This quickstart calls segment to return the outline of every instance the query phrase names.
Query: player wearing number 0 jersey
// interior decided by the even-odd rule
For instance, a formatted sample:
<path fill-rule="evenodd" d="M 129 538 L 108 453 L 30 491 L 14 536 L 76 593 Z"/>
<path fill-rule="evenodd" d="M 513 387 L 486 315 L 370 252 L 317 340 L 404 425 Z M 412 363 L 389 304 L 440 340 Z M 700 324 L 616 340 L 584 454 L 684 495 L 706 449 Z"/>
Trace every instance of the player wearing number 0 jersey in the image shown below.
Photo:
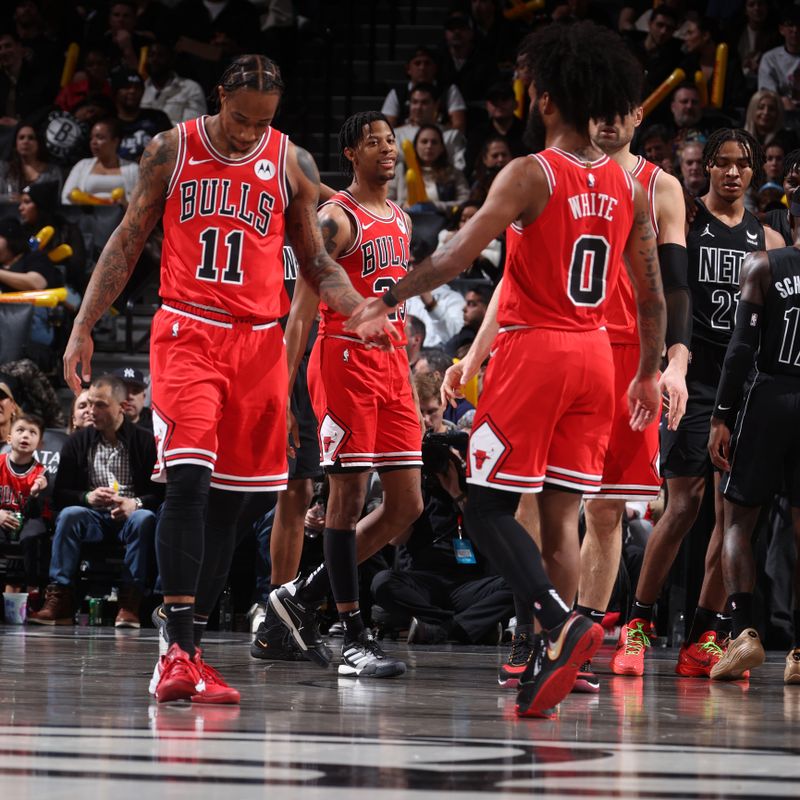
<path fill-rule="evenodd" d="M 164 216 L 161 292 L 164 304 L 154 319 L 151 341 L 154 429 L 160 455 L 156 478 L 167 480 L 165 502 L 158 519 L 156 546 L 163 592 L 168 651 L 157 664 L 153 682 L 158 702 L 182 699 L 200 703 L 237 703 L 240 695 L 203 661 L 198 647 L 205 624 L 227 580 L 246 492 L 281 489 L 286 483 L 285 435 L 287 370 L 281 330 L 277 321 L 288 307 L 283 287 L 284 226 L 304 276 L 326 301 L 343 313 L 350 313 L 363 301 L 339 266 L 326 255 L 315 214 L 320 180 L 312 158 L 271 126 L 284 87 L 277 65 L 262 55 L 242 55 L 232 62 L 216 86 L 219 113 L 183 124 L 154 138 L 143 153 L 137 185 L 122 221 L 105 246 L 90 281 L 65 352 L 65 375 L 73 391 L 79 390 L 78 362 L 84 381 L 90 376 L 91 328 L 123 288 L 155 223 Z M 383 323 L 358 327 L 356 336 L 384 341 Z"/>
<path fill-rule="evenodd" d="M 617 37 L 588 22 L 569 26 L 548 26 L 527 39 L 520 54 L 531 70 L 528 140 L 538 154 L 510 162 L 495 178 L 485 203 L 464 228 L 384 296 L 353 315 L 350 325 L 384 314 L 407 297 L 428 290 L 455 276 L 480 253 L 486 242 L 507 228 L 507 258 L 497 317 L 500 328 L 484 381 L 469 447 L 469 495 L 465 517 L 470 534 L 510 584 L 523 625 L 537 619 L 546 633 L 519 677 L 517 714 L 534 717 L 559 702 L 573 687 L 580 664 L 595 652 L 603 636 L 600 626 L 570 610 L 578 579 L 578 513 L 582 494 L 599 489 L 613 408 L 613 360 L 604 321 L 604 305 L 619 276 L 623 251 L 635 290 L 641 347 L 640 363 L 628 392 L 632 426 L 639 430 L 654 420 L 658 409 L 657 371 L 663 342 L 664 304 L 654 236 L 645 193 L 629 174 L 594 145 L 588 133 L 590 119 L 624 116 L 639 100 L 641 71 Z M 562 566 L 557 589 L 546 574 L 538 547 L 514 516 L 521 493 L 539 492 L 542 545 Z M 461 381 L 469 380 L 481 362 L 461 371 Z"/>

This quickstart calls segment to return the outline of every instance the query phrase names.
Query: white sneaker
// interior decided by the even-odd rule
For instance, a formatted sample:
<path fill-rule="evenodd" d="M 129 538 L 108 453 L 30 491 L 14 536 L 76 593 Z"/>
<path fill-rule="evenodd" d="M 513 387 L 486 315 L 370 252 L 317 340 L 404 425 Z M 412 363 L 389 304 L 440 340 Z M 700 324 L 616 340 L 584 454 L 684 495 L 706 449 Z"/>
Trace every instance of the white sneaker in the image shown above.
<path fill-rule="evenodd" d="M 387 657 L 378 644 L 370 634 L 365 631 L 357 642 L 342 645 L 342 662 L 338 668 L 338 675 L 353 677 L 373 677 L 377 678 L 390 677 L 401 675 L 406 672 L 406 665 L 401 661 Z"/>
<path fill-rule="evenodd" d="M 254 603 L 246 614 L 249 620 L 250 632 L 254 634 L 257 632 L 261 624 L 265 621 L 266 611 L 266 604 L 260 603 Z"/>

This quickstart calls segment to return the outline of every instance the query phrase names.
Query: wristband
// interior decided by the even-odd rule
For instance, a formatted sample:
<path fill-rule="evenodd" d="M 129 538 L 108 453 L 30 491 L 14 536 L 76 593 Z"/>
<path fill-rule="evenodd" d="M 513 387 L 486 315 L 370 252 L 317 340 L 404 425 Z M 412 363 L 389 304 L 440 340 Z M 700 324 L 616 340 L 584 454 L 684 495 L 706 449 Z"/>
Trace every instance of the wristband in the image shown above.
<path fill-rule="evenodd" d="M 391 288 L 384 292 L 381 298 L 383 302 L 387 307 L 392 308 L 396 307 L 400 302 L 393 293 Z"/>

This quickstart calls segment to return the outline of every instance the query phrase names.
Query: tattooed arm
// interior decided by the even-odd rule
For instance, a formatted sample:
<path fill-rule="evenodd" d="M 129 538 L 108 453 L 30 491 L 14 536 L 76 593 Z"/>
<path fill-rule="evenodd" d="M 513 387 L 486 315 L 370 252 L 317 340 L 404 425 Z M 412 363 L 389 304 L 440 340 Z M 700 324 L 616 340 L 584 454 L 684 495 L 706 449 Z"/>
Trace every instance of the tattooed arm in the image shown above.
<path fill-rule="evenodd" d="M 625 257 L 628 272 L 636 297 L 638 326 L 640 342 L 640 359 L 638 373 L 629 387 L 630 425 L 635 430 L 642 430 L 651 423 L 658 411 L 660 400 L 657 378 L 663 350 L 666 324 L 666 306 L 663 293 L 655 234 L 650 221 L 647 195 L 638 182 L 634 180 L 634 221 L 626 244 Z"/>
<path fill-rule="evenodd" d="M 163 213 L 167 188 L 176 160 L 178 134 L 176 128 L 156 136 L 145 149 L 140 164 L 138 181 L 122 221 L 107 242 L 95 267 L 75 321 L 64 356 L 64 373 L 66 381 L 76 394 L 81 390 L 81 382 L 75 370 L 80 363 L 82 380 L 88 382 L 91 377 L 90 365 L 93 348 L 91 333 L 92 327 L 118 296 L 128 281 L 151 231 Z"/>

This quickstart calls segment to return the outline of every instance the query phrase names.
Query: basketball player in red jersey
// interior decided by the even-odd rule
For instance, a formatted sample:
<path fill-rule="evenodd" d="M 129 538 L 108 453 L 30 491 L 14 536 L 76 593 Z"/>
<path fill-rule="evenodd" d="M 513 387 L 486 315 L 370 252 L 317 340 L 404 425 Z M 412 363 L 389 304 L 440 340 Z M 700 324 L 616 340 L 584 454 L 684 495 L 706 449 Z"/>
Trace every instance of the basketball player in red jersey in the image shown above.
<path fill-rule="evenodd" d="M 317 633 L 316 608 L 331 588 L 345 630 L 339 674 L 357 677 L 388 677 L 404 673 L 404 663 L 388 658 L 366 631 L 359 609 L 357 564 L 406 531 L 422 512 L 421 479 L 421 428 L 409 378 L 410 372 L 404 344 L 404 310 L 401 304 L 389 318 L 401 338 L 390 351 L 373 350 L 344 329 L 346 318 L 322 301 L 320 330 L 309 364 L 309 389 L 319 425 L 321 462 L 328 474 L 330 489 L 323 542 L 325 563 L 305 580 L 301 578 L 272 592 L 269 604 L 292 633 L 298 645 L 316 662 L 326 667 L 331 655 Z M 388 198 L 388 182 L 394 177 L 397 152 L 394 131 L 383 114 L 369 111 L 353 115 L 344 123 L 339 138 L 345 166 L 353 177 L 351 184 L 320 207 L 319 216 L 328 253 L 344 268 L 357 291 L 366 296 L 379 297 L 406 275 L 409 255 L 410 218 Z M 289 369 L 294 377 L 319 300 L 306 282 L 298 278 L 287 333 Z M 384 495 L 383 503 L 360 522 L 371 468 L 379 471 Z"/>
<path fill-rule="evenodd" d="M 198 646 L 206 620 L 226 581 L 245 492 L 283 489 L 286 481 L 285 413 L 287 376 L 282 334 L 277 322 L 288 304 L 283 287 L 282 251 L 285 227 L 305 277 L 329 305 L 348 315 L 362 302 L 341 267 L 326 255 L 316 216 L 319 176 L 310 154 L 292 145 L 284 134 L 271 127 L 283 87 L 278 66 L 262 55 L 239 56 L 224 73 L 217 88 L 220 107 L 216 115 L 189 121 L 154 138 L 142 156 L 139 181 L 123 220 L 106 245 L 94 271 L 65 352 L 65 376 L 73 391 L 79 391 L 78 363 L 83 381 L 89 381 L 93 325 L 122 290 L 154 225 L 163 215 L 164 235 L 160 292 L 164 303 L 154 319 L 151 341 L 154 425 L 159 454 L 155 478 L 167 481 L 166 498 L 157 529 L 157 552 L 164 595 L 169 650 L 156 667 L 158 702 L 186 699 L 202 703 L 237 703 L 240 695 L 202 660 Z M 356 334 L 374 338 L 382 336 L 377 328 L 364 326 Z"/>
<path fill-rule="evenodd" d="M 622 117 L 639 101 L 640 69 L 616 35 L 588 22 L 569 26 L 550 25 L 525 41 L 532 75 L 529 127 L 531 144 L 546 144 L 548 149 L 534 156 L 514 160 L 496 177 L 484 206 L 456 236 L 380 299 L 371 301 L 349 321 L 351 326 L 388 312 L 405 299 L 454 278 L 506 225 L 508 253 L 498 316 L 503 331 L 488 367 L 469 445 L 467 517 L 479 546 L 539 620 L 545 634 L 519 681 L 517 714 L 540 715 L 571 691 L 580 665 L 595 653 L 603 637 L 600 626 L 570 610 L 546 576 L 538 548 L 514 516 L 521 492 L 540 492 L 541 539 L 558 541 L 558 558 L 578 573 L 577 519 L 581 496 L 600 488 L 613 404 L 613 362 L 607 334 L 603 329 L 605 300 L 619 276 L 624 250 L 636 296 L 641 351 L 637 373 L 627 392 L 632 428 L 641 431 L 655 419 L 659 408 L 658 371 L 664 338 L 665 310 L 657 254 L 646 194 L 630 175 L 593 145 L 588 132 L 589 119 Z"/>

